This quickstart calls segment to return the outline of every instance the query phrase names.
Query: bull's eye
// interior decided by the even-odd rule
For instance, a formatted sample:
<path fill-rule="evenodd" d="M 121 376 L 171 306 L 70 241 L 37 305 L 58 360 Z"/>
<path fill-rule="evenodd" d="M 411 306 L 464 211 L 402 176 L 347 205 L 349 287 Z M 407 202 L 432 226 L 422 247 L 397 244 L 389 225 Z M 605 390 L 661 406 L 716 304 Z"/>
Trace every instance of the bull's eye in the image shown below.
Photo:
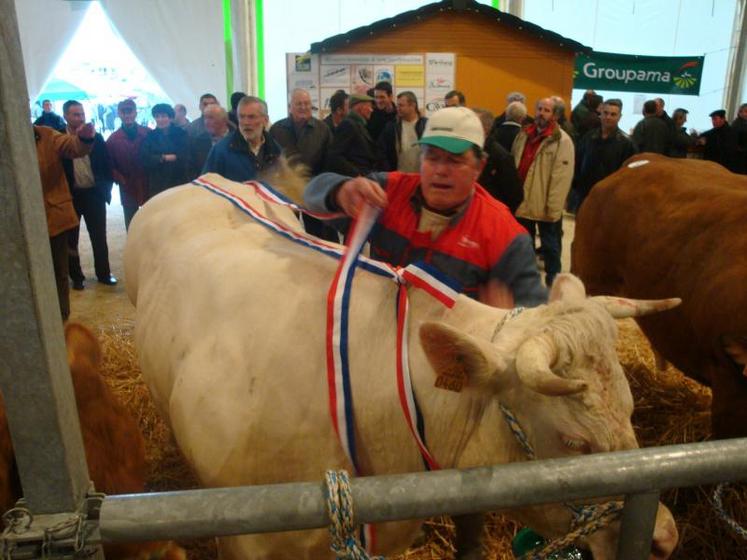
<path fill-rule="evenodd" d="M 589 453 L 590 449 L 589 443 L 582 439 L 578 438 L 574 438 L 566 436 L 562 436 L 561 439 L 564 446 L 569 449 L 575 452 L 584 454 Z"/>

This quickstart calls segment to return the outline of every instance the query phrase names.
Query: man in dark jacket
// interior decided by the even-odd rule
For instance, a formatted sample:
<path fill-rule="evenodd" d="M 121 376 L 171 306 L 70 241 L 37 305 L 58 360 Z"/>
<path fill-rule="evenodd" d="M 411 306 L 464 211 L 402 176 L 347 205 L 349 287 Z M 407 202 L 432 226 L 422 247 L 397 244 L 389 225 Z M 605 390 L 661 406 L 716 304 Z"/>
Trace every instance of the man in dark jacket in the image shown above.
<path fill-rule="evenodd" d="M 490 135 L 490 131 L 495 121 L 491 112 L 487 110 L 476 108 L 474 111 L 480 119 L 485 135 L 485 143 L 482 149 L 487 157 L 485 166 L 477 181 L 482 186 L 495 198 L 505 204 L 513 214 L 523 200 L 523 186 L 517 172 L 513 155 Z"/>
<path fill-rule="evenodd" d="M 230 122 L 228 114 L 224 108 L 216 104 L 211 104 L 205 108 L 203 115 L 206 132 L 190 139 L 190 155 L 189 178 L 193 179 L 199 176 L 210 152 L 212 147 L 231 133 Z"/>
<path fill-rule="evenodd" d="M 348 114 L 338 127 L 328 154 L 326 170 L 350 176 L 367 175 L 375 170 L 380 158 L 377 146 L 367 129 L 366 124 L 369 120 L 373 111 L 373 97 L 355 94 L 350 97 L 350 110 Z"/>
<path fill-rule="evenodd" d="M 701 134 L 698 143 L 704 146 L 704 152 L 703 156 L 705 160 L 713 161 L 720 164 L 733 172 L 738 172 L 739 168 L 737 153 L 737 135 L 726 120 L 726 113 L 724 109 L 713 111 L 710 115 L 713 128 Z"/>
<path fill-rule="evenodd" d="M 732 128 L 735 132 L 737 136 L 737 172 L 743 174 L 747 174 L 747 103 L 740 105 L 737 116 L 731 124 Z"/>
<path fill-rule="evenodd" d="M 333 135 L 326 123 L 312 116 L 312 104 L 310 95 L 306 90 L 298 88 L 292 92 L 289 107 L 290 116 L 275 123 L 270 130 L 270 134 L 282 148 L 285 155 L 291 162 L 299 162 L 307 166 L 312 176 L 316 176 L 324 170 L 328 151 L 332 141 Z M 335 231 L 320 220 L 306 215 L 301 217 L 306 231 L 318 237 L 333 241 L 340 241 Z"/>
<path fill-rule="evenodd" d="M 328 127 L 323 122 L 312 115 L 312 104 L 310 95 L 306 90 L 298 88 L 292 92 L 289 107 L 289 117 L 277 121 L 270 129 L 270 134 L 282 148 L 287 158 L 291 161 L 298 161 L 306 165 L 313 176 L 322 173 L 328 150 L 332 140 L 332 134 Z"/>
<path fill-rule="evenodd" d="M 620 130 L 618 125 L 621 117 L 622 101 L 618 99 L 608 99 L 602 106 L 601 127 L 587 132 L 578 142 L 576 154 L 576 167 L 573 188 L 578 196 L 578 209 L 595 184 L 614 172 L 630 157 L 636 153 L 635 147 L 629 137 Z"/>
<path fill-rule="evenodd" d="M 657 105 L 655 100 L 649 100 L 644 103 L 643 110 L 643 114 L 644 118 L 638 122 L 633 131 L 632 139 L 636 147 L 639 152 L 650 152 L 664 155 L 668 155 L 671 149 L 672 134 L 672 130 L 667 123 L 656 115 Z"/>
<path fill-rule="evenodd" d="M 63 163 L 73 198 L 73 204 L 79 220 L 83 216 L 91 240 L 94 262 L 94 267 L 98 282 L 107 285 L 116 285 L 117 279 L 111 274 L 106 236 L 106 204 L 111 203 L 111 192 L 113 184 L 111 165 L 105 142 L 101 134 L 96 133 L 90 155 L 75 159 L 65 159 Z M 73 289 L 83 290 L 85 277 L 81 267 L 78 250 L 80 223 L 68 232 L 68 266 Z M 83 106 L 79 102 L 71 100 L 66 102 L 63 107 L 63 112 L 67 125 L 67 133 L 76 137 L 80 128 L 85 125 L 85 114 Z"/>
<path fill-rule="evenodd" d="M 387 124 L 395 120 L 397 115 L 396 106 L 393 99 L 393 91 L 391 83 L 382 80 L 375 85 L 373 94 L 375 105 L 373 112 L 367 124 L 368 131 L 372 139 L 376 142 L 379 136 Z"/>
<path fill-rule="evenodd" d="M 127 230 L 132 219 L 137 211 L 145 202 L 148 196 L 147 175 L 139 156 L 140 150 L 149 132 L 148 128 L 140 125 L 136 122 L 137 110 L 135 102 L 131 99 L 126 99 L 118 103 L 118 114 L 122 124 L 118 130 L 111 134 L 106 143 L 112 166 L 112 173 L 114 181 L 118 183 L 121 203 L 123 207 L 125 226 Z"/>
<path fill-rule="evenodd" d="M 344 90 L 340 89 L 335 92 L 330 98 L 329 103 L 330 113 L 323 120 L 327 125 L 332 133 L 335 133 L 337 128 L 349 111 L 349 95 Z"/>
<path fill-rule="evenodd" d="M 420 166 L 419 158 L 420 154 L 420 148 L 416 143 L 421 137 L 426 125 L 427 118 L 420 116 L 417 99 L 412 91 L 404 91 L 397 95 L 397 119 L 387 124 L 379 138 L 378 143 L 379 150 L 383 157 L 382 161 L 379 166 L 381 171 L 388 171 L 419 172 Z"/>
<path fill-rule="evenodd" d="M 54 129 L 60 132 L 66 132 L 66 124 L 62 117 L 56 114 L 53 110 L 51 100 L 45 99 L 42 103 L 43 113 L 32 123 L 37 126 L 46 126 Z"/>
<path fill-rule="evenodd" d="M 188 132 L 172 123 L 175 115 L 173 108 L 169 104 L 161 103 L 153 106 L 151 112 L 156 122 L 156 129 L 151 130 L 141 146 L 140 155 L 141 161 L 147 173 L 148 178 L 149 198 L 169 188 L 187 183 L 189 179 L 189 145 Z"/>
<path fill-rule="evenodd" d="M 672 145 L 669 156 L 677 158 L 687 158 L 688 149 L 695 145 L 696 140 L 694 136 L 688 134 L 685 124 L 687 121 L 687 114 L 689 113 L 686 109 L 678 108 L 672 113 L 672 126 L 673 130 Z"/>
<path fill-rule="evenodd" d="M 281 155 L 281 148 L 278 144 L 265 130 L 269 122 L 268 111 L 265 101 L 257 97 L 251 96 L 245 96 L 240 100 L 237 110 L 239 125 L 238 129 L 216 144 L 210 152 L 203 168 L 202 173 L 215 172 L 232 181 L 246 181 L 255 179 L 259 172 L 273 165 Z"/>

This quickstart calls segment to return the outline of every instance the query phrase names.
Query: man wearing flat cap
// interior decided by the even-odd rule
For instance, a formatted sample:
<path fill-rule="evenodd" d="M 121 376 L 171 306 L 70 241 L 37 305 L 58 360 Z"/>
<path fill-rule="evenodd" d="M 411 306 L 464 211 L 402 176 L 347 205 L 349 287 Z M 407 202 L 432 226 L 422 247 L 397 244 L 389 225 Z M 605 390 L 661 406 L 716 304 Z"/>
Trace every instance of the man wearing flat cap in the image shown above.
<path fill-rule="evenodd" d="M 365 202 L 383 209 L 370 239 L 372 257 L 400 267 L 418 261 L 429 263 L 459 283 L 464 294 L 487 303 L 505 306 L 520 305 L 531 306 L 543 303 L 547 297 L 536 266 L 531 238 L 513 217 L 507 207 L 493 198 L 476 182 L 485 164 L 483 151 L 484 133 L 480 120 L 472 110 L 462 107 L 441 109 L 430 118 L 420 140 L 421 156 L 419 173 L 381 172 L 357 177 L 351 173 L 325 173 L 313 179 L 307 186 L 304 197 L 309 208 L 318 211 L 341 211 L 354 218 Z"/>
<path fill-rule="evenodd" d="M 722 109 L 713 111 L 710 115 L 713 127 L 699 136 L 698 143 L 704 146 L 703 158 L 720 164 L 733 172 L 738 172 L 739 168 L 737 160 L 737 137 L 735 132 L 726 120 L 726 111 Z"/>
<path fill-rule="evenodd" d="M 360 175 L 366 175 L 374 171 L 380 156 L 377 146 L 367 128 L 367 123 L 372 116 L 374 99 L 368 95 L 354 94 L 349 97 L 350 111 L 336 129 L 335 134 L 327 155 L 326 170 L 353 177 Z"/>

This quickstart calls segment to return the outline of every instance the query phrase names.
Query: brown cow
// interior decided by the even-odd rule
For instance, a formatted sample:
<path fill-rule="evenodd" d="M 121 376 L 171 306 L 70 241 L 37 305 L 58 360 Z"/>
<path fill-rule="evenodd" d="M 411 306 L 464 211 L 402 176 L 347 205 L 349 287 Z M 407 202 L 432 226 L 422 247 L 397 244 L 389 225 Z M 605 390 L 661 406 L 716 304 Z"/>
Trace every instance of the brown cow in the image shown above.
<path fill-rule="evenodd" d="M 595 185 L 578 214 L 572 251 L 572 271 L 579 276 L 591 294 L 615 294 L 632 298 L 681 297 L 683 304 L 669 312 L 636 319 L 657 352 L 686 374 L 712 388 L 712 429 L 714 438 L 747 437 L 747 252 L 747 177 L 732 174 L 718 164 L 695 160 L 672 159 L 647 153 L 632 157 L 622 169 Z"/>
<path fill-rule="evenodd" d="M 100 375 L 102 353 L 98 341 L 91 331 L 79 324 L 69 323 L 65 326 L 67 356 L 77 403 L 81 430 L 90 476 L 97 491 L 109 494 L 140 493 L 145 489 L 146 466 L 144 441 L 134 418 L 115 397 Z M 4 404 L 0 398 L 0 506 L 7 510 L 12 507 L 21 495 L 20 483 L 17 475 Z M 154 542 L 104 545 L 106 559 L 135 559 L 184 560 L 186 556 L 183 550 L 172 542 Z"/>

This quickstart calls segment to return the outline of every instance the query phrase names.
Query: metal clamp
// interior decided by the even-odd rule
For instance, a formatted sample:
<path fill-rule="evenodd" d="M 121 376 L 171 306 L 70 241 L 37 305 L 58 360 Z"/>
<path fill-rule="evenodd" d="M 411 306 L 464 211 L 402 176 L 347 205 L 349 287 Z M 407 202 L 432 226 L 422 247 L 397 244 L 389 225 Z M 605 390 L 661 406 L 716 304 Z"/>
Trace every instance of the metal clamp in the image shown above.
<path fill-rule="evenodd" d="M 105 495 L 98 493 L 89 493 L 76 512 L 36 515 L 31 512 L 23 499 L 19 500 L 15 507 L 5 513 L 2 518 L 5 527 L 1 537 L 1 550 L 3 560 L 30 560 L 39 558 L 60 560 L 88 558 L 94 556 L 99 550 L 100 538 L 98 527 L 99 512 Z"/>

